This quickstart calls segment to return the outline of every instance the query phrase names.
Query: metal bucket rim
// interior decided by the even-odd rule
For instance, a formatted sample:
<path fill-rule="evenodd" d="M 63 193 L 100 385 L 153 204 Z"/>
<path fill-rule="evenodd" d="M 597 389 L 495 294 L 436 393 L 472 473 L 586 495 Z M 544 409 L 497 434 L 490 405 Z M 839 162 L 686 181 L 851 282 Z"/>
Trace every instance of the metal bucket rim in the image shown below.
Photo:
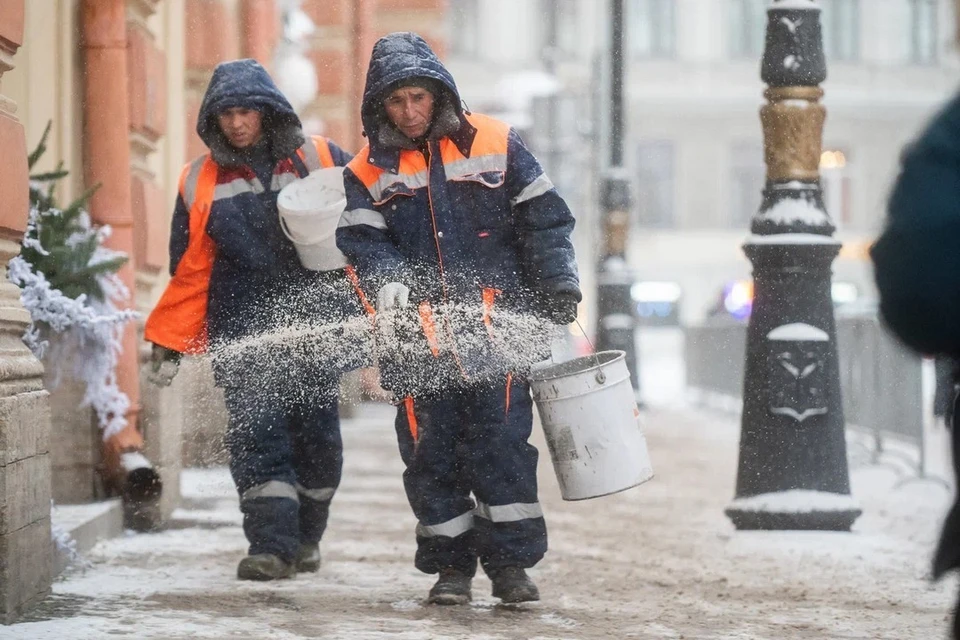
<path fill-rule="evenodd" d="M 528 377 L 531 382 L 540 382 L 575 376 L 615 364 L 621 359 L 625 359 L 626 353 L 621 350 L 608 350 L 594 353 L 567 361 L 558 363 L 541 363 L 532 367 Z M 581 362 L 591 365 L 582 368 L 578 366 Z"/>

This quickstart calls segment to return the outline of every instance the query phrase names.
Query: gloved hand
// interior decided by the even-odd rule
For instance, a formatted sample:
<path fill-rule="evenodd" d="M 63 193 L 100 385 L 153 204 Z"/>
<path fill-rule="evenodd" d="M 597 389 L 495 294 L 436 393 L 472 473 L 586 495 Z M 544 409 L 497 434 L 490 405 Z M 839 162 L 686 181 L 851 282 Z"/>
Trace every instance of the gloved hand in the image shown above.
<path fill-rule="evenodd" d="M 399 307 L 407 306 L 410 292 L 409 288 L 401 283 L 397 282 L 391 282 L 382 286 L 379 290 L 377 300 L 377 312 L 383 312 Z"/>
<path fill-rule="evenodd" d="M 566 325 L 571 323 L 577 319 L 578 311 L 578 301 L 573 296 L 565 294 L 557 294 L 546 299 L 541 306 L 542 316 L 557 325 Z"/>
<path fill-rule="evenodd" d="M 150 365 L 147 378 L 152 384 L 163 387 L 169 387 L 178 371 L 182 354 L 157 344 L 153 344 Z"/>

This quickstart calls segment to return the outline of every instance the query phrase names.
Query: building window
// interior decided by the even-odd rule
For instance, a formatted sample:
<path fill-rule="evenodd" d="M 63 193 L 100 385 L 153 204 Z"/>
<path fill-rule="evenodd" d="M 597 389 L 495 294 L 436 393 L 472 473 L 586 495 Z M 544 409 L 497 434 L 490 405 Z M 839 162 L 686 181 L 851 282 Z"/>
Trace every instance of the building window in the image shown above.
<path fill-rule="evenodd" d="M 751 220 L 758 213 L 762 200 L 762 193 L 766 180 L 766 170 L 763 154 L 763 143 L 754 141 L 734 143 L 731 148 L 730 212 L 729 221 L 730 227 L 742 229 L 749 227 Z"/>
<path fill-rule="evenodd" d="M 639 223 L 641 227 L 668 228 L 675 226 L 674 195 L 674 150 L 673 143 L 669 141 L 644 141 L 639 144 L 638 155 L 638 193 L 637 204 L 639 211 Z"/>
<path fill-rule="evenodd" d="M 937 0 L 910 0 L 910 62 L 917 64 L 935 64 L 938 59 L 938 23 L 937 16 L 938 4 Z"/>
<path fill-rule="evenodd" d="M 448 17 L 450 25 L 450 48 L 453 55 L 474 56 L 480 55 L 480 35 L 479 31 L 481 22 L 480 5 L 480 0 L 451 0 L 448 6 Z"/>
<path fill-rule="evenodd" d="M 625 33 L 628 48 L 633 56 L 643 58 L 672 58 L 675 54 L 675 0 L 630 0 L 627 9 L 627 23 Z"/>
<path fill-rule="evenodd" d="M 556 29 L 556 40 L 555 45 L 558 53 L 566 57 L 576 56 L 582 52 L 582 30 L 583 26 L 579 18 L 579 0 L 548 0 L 547 4 L 553 16 L 547 16 L 546 22 Z"/>
<path fill-rule="evenodd" d="M 731 57 L 740 58 L 759 59 L 763 53 L 767 21 L 767 9 L 769 4 L 768 0 L 728 0 L 729 20 L 729 49 Z"/>
<path fill-rule="evenodd" d="M 859 33 L 860 21 L 859 0 L 830 0 L 826 2 L 820 2 L 821 10 L 821 21 L 824 50 L 828 64 L 832 61 L 855 61 L 859 59 L 859 50 L 860 42 Z"/>
<path fill-rule="evenodd" d="M 854 224 L 851 193 L 851 181 L 847 171 L 849 152 L 841 149 L 826 149 L 822 151 L 820 164 L 821 182 L 825 207 L 828 214 L 840 229 L 849 228 Z"/>

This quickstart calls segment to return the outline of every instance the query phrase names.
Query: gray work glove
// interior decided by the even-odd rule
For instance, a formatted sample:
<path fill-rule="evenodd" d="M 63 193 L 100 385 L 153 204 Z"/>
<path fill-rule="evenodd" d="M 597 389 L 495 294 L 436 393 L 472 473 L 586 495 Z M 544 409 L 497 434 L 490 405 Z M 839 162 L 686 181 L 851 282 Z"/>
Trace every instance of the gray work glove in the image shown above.
<path fill-rule="evenodd" d="M 178 371 L 182 354 L 178 352 L 153 343 L 149 369 L 147 374 L 147 378 L 152 384 L 163 387 L 169 387 Z"/>
<path fill-rule="evenodd" d="M 396 308 L 407 306 L 411 289 L 399 282 L 390 282 L 380 287 L 377 298 L 377 312 L 384 312 Z"/>
<path fill-rule="evenodd" d="M 541 304 L 540 315 L 551 322 L 558 325 L 566 325 L 572 323 L 577 319 L 578 303 L 577 299 L 573 296 L 569 294 L 558 294 L 547 298 Z"/>

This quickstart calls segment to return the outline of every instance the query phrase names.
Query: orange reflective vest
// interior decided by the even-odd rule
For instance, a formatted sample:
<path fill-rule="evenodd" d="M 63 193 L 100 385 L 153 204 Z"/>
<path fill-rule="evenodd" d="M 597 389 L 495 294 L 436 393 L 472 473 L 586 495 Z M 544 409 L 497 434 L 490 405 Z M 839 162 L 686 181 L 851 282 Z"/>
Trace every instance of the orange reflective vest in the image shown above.
<path fill-rule="evenodd" d="M 160 299 L 147 319 L 144 336 L 146 340 L 181 353 L 198 354 L 206 352 L 208 343 L 207 328 L 207 310 L 210 279 L 216 254 L 216 245 L 206 231 L 212 205 L 217 198 L 217 179 L 220 168 L 208 154 L 186 165 L 182 170 L 179 182 L 179 193 L 189 213 L 188 221 L 189 237 L 187 247 Z M 296 152 L 310 172 L 336 166 L 325 137 L 315 135 Z"/>

